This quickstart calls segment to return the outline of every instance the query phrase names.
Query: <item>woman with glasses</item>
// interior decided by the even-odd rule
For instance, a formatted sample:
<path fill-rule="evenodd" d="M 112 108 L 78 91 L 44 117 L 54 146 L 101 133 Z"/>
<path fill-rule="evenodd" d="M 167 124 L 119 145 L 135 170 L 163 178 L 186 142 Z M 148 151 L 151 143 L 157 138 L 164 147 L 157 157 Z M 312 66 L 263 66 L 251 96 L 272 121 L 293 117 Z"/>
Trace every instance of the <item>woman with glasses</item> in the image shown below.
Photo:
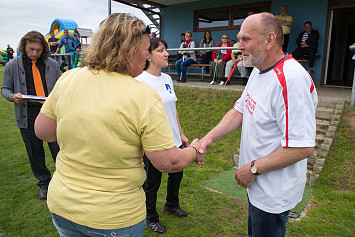
<path fill-rule="evenodd" d="M 220 50 L 214 50 L 212 54 L 212 59 L 213 61 L 211 65 L 211 74 L 212 80 L 210 84 L 213 85 L 217 83 L 218 78 L 223 79 L 225 74 L 225 68 L 226 64 L 231 58 L 231 56 L 232 50 L 229 50 L 224 49 Z M 230 47 L 234 46 L 227 40 L 229 40 L 229 36 L 227 34 L 223 34 L 222 37 L 222 42 L 217 45 L 216 47 Z M 224 81 L 221 81 L 221 85 L 222 83 Z M 219 75 L 214 75 L 217 74 Z"/>
<path fill-rule="evenodd" d="M 146 220 L 145 194 L 142 187 L 146 177 L 142 157 L 144 152 L 152 164 L 162 172 L 177 172 L 183 170 L 190 162 L 202 160 L 198 155 L 199 144 L 196 138 L 187 149 L 180 149 L 176 147 L 164 106 L 158 93 L 151 87 L 133 79 L 142 73 L 146 60 L 150 57 L 149 50 L 149 27 L 145 27 L 142 21 L 130 15 L 117 13 L 111 15 L 101 23 L 86 51 L 86 67 L 74 69 L 66 73 L 60 78 L 43 106 L 35 124 L 36 136 L 46 141 L 57 141 L 61 149 L 56 161 L 56 170 L 49 186 L 47 203 L 55 226 L 61 236 L 143 236 Z"/>
<path fill-rule="evenodd" d="M 200 48 L 206 48 L 215 47 L 215 41 L 212 39 L 211 32 L 210 30 L 206 30 L 204 34 L 203 38 L 200 43 Z M 201 53 L 202 60 L 201 61 L 202 64 L 209 64 L 210 60 L 212 60 L 212 52 L 208 50 L 202 50 Z M 208 75 L 209 71 L 209 67 L 206 67 L 206 72 Z"/>
<path fill-rule="evenodd" d="M 196 56 L 195 51 L 178 51 L 182 56 L 182 58 L 178 60 L 175 64 L 176 70 L 177 68 L 178 78 L 178 82 L 182 82 L 182 83 L 186 82 L 186 68 L 191 64 L 196 63 Z M 180 48 L 195 48 L 195 42 L 191 40 L 192 34 L 191 32 L 187 31 L 185 34 L 185 41 L 181 43 Z"/>
<path fill-rule="evenodd" d="M 168 59 L 167 44 L 164 40 L 158 39 L 151 39 L 149 51 L 151 55 L 146 64 L 147 69 L 140 75 L 136 79 L 144 83 L 149 85 L 156 90 L 162 99 L 173 134 L 176 147 L 182 148 L 189 146 L 189 140 L 184 134 L 180 124 L 178 113 L 176 109 L 176 104 L 177 98 L 174 89 L 172 80 L 170 76 L 161 72 L 163 68 L 168 67 Z M 145 168 L 147 172 L 147 178 L 145 190 L 146 194 L 147 218 L 147 224 L 153 231 L 161 234 L 166 232 L 166 228 L 160 223 L 158 214 L 156 210 L 157 193 L 161 183 L 162 172 L 155 168 L 146 156 L 144 156 Z M 179 207 L 179 191 L 180 185 L 183 175 L 183 171 L 168 174 L 167 193 L 166 202 L 162 209 L 166 212 L 171 213 L 179 217 L 186 217 L 187 213 Z"/>

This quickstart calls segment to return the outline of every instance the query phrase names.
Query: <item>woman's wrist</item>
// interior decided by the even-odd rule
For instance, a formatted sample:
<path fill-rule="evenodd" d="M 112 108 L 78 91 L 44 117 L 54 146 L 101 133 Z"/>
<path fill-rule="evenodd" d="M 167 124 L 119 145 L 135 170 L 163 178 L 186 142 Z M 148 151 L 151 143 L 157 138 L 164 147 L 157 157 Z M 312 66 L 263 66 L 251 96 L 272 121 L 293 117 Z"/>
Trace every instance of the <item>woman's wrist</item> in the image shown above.
<path fill-rule="evenodd" d="M 192 145 L 189 146 L 191 147 L 195 150 L 196 154 L 196 156 L 194 160 L 195 162 L 198 158 L 198 152 L 196 147 Z"/>

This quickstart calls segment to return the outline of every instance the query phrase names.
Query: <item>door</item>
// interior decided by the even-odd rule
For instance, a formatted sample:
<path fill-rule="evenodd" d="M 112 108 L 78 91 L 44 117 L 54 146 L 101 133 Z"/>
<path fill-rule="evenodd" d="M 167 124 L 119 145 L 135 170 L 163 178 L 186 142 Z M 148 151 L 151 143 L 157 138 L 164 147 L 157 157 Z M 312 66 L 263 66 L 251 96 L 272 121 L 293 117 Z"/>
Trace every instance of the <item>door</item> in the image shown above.
<path fill-rule="evenodd" d="M 355 6 L 351 7 L 343 7 L 339 6 L 336 8 L 330 10 L 330 26 L 329 32 L 328 51 L 327 55 L 328 55 L 327 61 L 328 63 L 326 68 L 325 85 L 351 87 L 353 83 L 354 61 L 350 58 L 352 58 L 352 54 L 350 50 L 349 51 L 349 46 L 355 43 Z"/>

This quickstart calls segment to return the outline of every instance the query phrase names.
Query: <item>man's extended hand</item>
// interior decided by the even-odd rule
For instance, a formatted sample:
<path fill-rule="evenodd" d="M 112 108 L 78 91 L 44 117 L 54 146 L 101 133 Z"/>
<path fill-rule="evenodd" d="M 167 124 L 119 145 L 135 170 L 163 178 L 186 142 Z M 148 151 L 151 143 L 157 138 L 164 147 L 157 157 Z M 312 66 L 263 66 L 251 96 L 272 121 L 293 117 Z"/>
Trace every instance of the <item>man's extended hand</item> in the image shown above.
<path fill-rule="evenodd" d="M 204 164 L 204 154 L 201 154 L 198 152 L 200 148 L 200 140 L 199 140 L 196 138 L 195 138 L 190 145 L 191 146 L 195 147 L 198 153 L 197 160 L 196 158 L 195 163 L 200 164 Z"/>
<path fill-rule="evenodd" d="M 199 161 L 199 164 L 204 164 L 204 158 L 206 154 L 208 149 L 212 146 L 213 142 L 211 138 L 209 138 L 207 135 L 201 139 L 200 140 L 199 142 L 200 144 L 198 152 L 199 150 L 199 157 L 200 155 L 202 159 L 200 163 Z M 198 163 L 197 161 L 196 163 Z"/>

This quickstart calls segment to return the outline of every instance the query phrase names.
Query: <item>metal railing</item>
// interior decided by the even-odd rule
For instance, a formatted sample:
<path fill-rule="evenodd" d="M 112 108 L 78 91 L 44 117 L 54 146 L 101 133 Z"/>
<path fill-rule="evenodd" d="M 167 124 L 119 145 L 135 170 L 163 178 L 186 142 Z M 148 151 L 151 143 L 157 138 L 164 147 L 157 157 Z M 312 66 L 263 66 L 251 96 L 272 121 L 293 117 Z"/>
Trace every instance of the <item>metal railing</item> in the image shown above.
<path fill-rule="evenodd" d="M 212 47 L 208 48 L 175 48 L 167 49 L 168 53 L 170 51 L 205 51 L 222 50 L 236 50 L 239 48 L 237 47 Z"/>

